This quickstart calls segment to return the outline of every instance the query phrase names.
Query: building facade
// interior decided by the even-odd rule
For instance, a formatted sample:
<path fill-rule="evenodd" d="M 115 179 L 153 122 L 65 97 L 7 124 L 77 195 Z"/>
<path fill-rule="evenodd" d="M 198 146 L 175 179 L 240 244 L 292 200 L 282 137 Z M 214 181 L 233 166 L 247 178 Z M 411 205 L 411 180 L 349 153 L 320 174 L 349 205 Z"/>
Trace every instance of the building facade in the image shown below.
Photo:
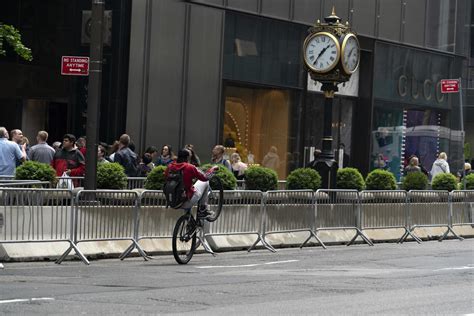
<path fill-rule="evenodd" d="M 400 177 L 400 170 L 410 155 L 416 154 L 429 170 L 439 151 L 447 151 L 451 163 L 460 168 L 462 161 L 462 146 L 459 119 L 459 96 L 440 94 L 440 79 L 467 77 L 471 12 L 470 1 L 415 1 L 345 0 L 335 1 L 273 0 L 169 1 L 135 1 L 132 5 L 132 16 L 127 128 L 142 145 L 168 143 L 177 144 L 194 143 L 205 158 L 214 144 L 233 138 L 245 160 L 250 152 L 255 163 L 261 163 L 270 148 L 276 148 L 280 163 L 276 169 L 281 179 L 293 168 L 305 165 L 309 158 L 309 148 L 320 148 L 323 122 L 323 97 L 302 67 L 301 49 L 308 27 L 329 14 L 334 4 L 338 16 L 349 23 L 359 35 L 362 51 L 359 71 L 349 83 L 344 84 L 336 98 L 333 113 L 333 128 L 334 148 L 344 145 L 348 163 L 366 173 L 375 168 L 385 168 Z"/>
<path fill-rule="evenodd" d="M 289 171 L 308 163 L 312 149 L 321 147 L 324 98 L 317 85 L 308 78 L 302 63 L 302 46 L 308 27 L 330 14 L 332 6 L 343 22 L 347 21 L 358 34 L 361 47 L 360 68 L 350 81 L 342 85 L 334 101 L 333 126 L 334 149 L 344 146 L 344 164 L 356 167 L 365 173 L 375 168 L 385 168 L 398 176 L 409 155 L 417 154 L 428 170 L 439 151 L 446 151 L 455 171 L 462 165 L 462 136 L 460 132 L 460 100 L 457 94 L 444 95 L 439 92 L 440 79 L 463 78 L 465 110 L 466 140 L 474 145 L 472 99 L 469 94 L 473 76 L 472 5 L 470 0 L 240 0 L 121 0 L 106 2 L 110 26 L 104 56 L 105 61 L 102 94 L 100 138 L 110 143 L 124 132 L 129 133 L 140 151 L 151 145 L 171 144 L 175 149 L 191 142 L 204 162 L 209 161 L 211 148 L 218 143 L 235 146 L 245 161 L 262 164 L 266 155 L 279 158 L 272 166 L 283 179 Z M 12 74 L 1 78 L 0 101 L 9 114 L 2 124 L 8 127 L 55 130 L 58 136 L 67 131 L 83 135 L 83 125 L 87 116 L 87 78 L 66 78 L 59 75 L 60 55 L 88 55 L 87 30 L 87 14 L 91 1 L 69 1 L 67 6 L 60 1 L 47 1 L 19 0 L 0 13 L 0 21 L 17 25 L 36 56 L 32 64 L 25 63 L 12 56 L 0 60 L 0 72 Z"/>

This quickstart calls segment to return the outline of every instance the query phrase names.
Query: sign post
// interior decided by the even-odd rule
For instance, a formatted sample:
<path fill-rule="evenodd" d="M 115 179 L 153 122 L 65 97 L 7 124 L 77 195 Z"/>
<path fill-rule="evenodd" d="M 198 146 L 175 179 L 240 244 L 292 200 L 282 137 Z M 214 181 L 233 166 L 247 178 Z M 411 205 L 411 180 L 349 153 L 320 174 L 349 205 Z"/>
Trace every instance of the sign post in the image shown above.
<path fill-rule="evenodd" d="M 466 184 L 465 169 L 464 165 L 465 161 L 464 150 L 464 138 L 465 138 L 463 113 L 462 90 L 460 93 L 461 87 L 461 78 L 456 79 L 441 79 L 441 93 L 459 93 L 460 111 L 460 125 L 461 133 L 462 159 L 462 165 L 463 185 L 463 189 L 466 190 Z"/>

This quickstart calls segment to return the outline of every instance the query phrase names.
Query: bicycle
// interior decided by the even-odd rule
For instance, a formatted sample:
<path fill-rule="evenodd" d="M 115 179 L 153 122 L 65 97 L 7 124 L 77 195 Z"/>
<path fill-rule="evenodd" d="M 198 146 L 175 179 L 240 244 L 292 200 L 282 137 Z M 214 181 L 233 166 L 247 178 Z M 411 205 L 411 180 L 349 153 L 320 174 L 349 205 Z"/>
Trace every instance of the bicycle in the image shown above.
<path fill-rule="evenodd" d="M 172 244 L 173 255 L 177 263 L 182 264 L 187 264 L 193 256 L 196 249 L 202 244 L 206 251 L 207 251 L 214 255 L 214 253 L 205 240 L 203 229 L 204 221 L 213 222 L 220 216 L 222 208 L 224 194 L 221 180 L 217 177 L 211 177 L 208 195 L 208 203 L 210 207 L 210 215 L 204 218 L 196 217 L 192 215 L 191 209 L 185 209 L 185 214 L 178 219 L 173 231 Z"/>

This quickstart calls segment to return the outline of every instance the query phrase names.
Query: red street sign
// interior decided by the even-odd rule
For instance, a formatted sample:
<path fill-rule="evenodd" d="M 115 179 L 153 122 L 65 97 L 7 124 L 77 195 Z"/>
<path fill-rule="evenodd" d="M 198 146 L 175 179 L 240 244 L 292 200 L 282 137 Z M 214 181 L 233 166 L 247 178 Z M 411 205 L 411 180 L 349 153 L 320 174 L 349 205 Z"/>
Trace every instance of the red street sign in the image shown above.
<path fill-rule="evenodd" d="M 457 79 L 442 79 L 441 82 L 441 92 L 444 93 L 458 93 L 459 91 L 459 80 Z"/>
<path fill-rule="evenodd" d="M 90 75 L 89 74 L 89 57 L 75 56 L 62 56 L 61 67 L 61 75 L 86 76 Z"/>

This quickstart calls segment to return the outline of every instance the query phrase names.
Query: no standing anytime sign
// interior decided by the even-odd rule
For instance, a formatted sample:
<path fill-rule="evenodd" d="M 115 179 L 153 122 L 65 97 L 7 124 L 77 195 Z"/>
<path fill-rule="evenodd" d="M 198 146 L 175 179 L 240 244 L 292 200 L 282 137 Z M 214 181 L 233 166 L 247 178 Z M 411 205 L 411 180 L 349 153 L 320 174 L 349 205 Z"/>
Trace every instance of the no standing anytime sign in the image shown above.
<path fill-rule="evenodd" d="M 86 76 L 90 75 L 89 74 L 89 57 L 75 56 L 62 56 L 61 67 L 61 75 Z"/>

